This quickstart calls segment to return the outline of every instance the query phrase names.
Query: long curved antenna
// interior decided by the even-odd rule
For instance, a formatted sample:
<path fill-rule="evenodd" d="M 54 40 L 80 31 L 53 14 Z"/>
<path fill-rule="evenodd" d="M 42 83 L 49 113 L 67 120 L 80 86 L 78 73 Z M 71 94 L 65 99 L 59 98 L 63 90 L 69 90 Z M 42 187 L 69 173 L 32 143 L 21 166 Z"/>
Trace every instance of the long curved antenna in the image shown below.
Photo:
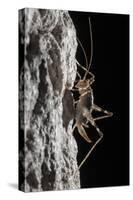
<path fill-rule="evenodd" d="M 86 77 L 90 69 L 92 63 L 93 53 L 93 43 L 92 30 L 91 22 L 90 17 L 88 18 L 89 22 L 90 32 L 91 46 L 91 50 L 90 53 L 91 51 L 89 66 L 88 64 L 87 71 L 85 74 L 83 79 L 85 80 Z"/>
<path fill-rule="evenodd" d="M 86 67 L 88 70 L 88 60 L 86 55 L 85 50 L 81 42 L 77 36 L 77 39 L 80 45 L 84 55 L 86 63 Z"/>
<path fill-rule="evenodd" d="M 77 39 L 79 44 L 83 52 L 85 58 L 86 64 L 86 72 L 84 76 L 83 80 L 85 80 L 87 75 L 88 74 L 92 63 L 93 53 L 93 42 L 92 31 L 91 22 L 90 18 L 88 18 L 89 22 L 90 35 L 91 43 L 91 49 L 90 53 L 91 51 L 89 66 L 88 64 L 88 60 L 86 55 L 85 50 L 81 42 L 77 36 Z M 82 65 L 81 66 L 77 60 L 77 62 L 81 67 Z"/>

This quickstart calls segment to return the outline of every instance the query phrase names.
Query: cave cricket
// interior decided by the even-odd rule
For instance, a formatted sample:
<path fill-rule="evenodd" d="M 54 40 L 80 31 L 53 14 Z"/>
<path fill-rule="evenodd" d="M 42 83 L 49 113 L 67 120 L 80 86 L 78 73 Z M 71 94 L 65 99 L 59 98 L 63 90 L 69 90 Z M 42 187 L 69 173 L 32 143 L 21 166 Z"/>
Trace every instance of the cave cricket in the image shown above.
<path fill-rule="evenodd" d="M 82 165 L 83 165 L 97 145 L 102 139 L 103 137 L 103 133 L 99 128 L 96 123 L 97 120 L 100 120 L 105 118 L 110 117 L 114 114 L 113 113 L 106 110 L 105 110 L 94 103 L 94 97 L 93 92 L 92 85 L 95 80 L 95 76 L 91 71 L 90 73 L 90 68 L 92 64 L 93 52 L 93 42 L 92 33 L 91 22 L 90 18 L 88 18 L 89 22 L 90 35 L 91 43 L 91 52 L 89 64 L 88 63 L 87 57 L 83 46 L 79 39 L 77 38 L 79 44 L 84 54 L 86 62 L 86 67 L 82 66 L 76 59 L 77 66 L 79 66 L 83 71 L 84 69 L 84 74 L 83 79 L 79 73 L 78 71 L 77 74 L 79 78 L 79 79 L 76 84 L 74 89 L 71 90 L 74 91 L 78 91 L 79 93 L 79 98 L 78 100 L 74 102 L 75 106 L 75 124 L 74 124 L 72 132 L 73 132 L 76 127 L 77 127 L 79 133 L 88 143 L 92 143 L 92 146 L 87 154 L 80 164 L 78 168 L 80 169 Z M 84 127 L 89 128 L 89 123 L 95 128 L 99 136 L 99 138 L 93 143 L 91 139 L 88 136 L 86 132 Z M 101 112 L 105 114 L 103 116 L 95 117 L 95 119 L 92 115 L 92 111 Z M 86 77 L 89 76 L 88 78 Z"/>

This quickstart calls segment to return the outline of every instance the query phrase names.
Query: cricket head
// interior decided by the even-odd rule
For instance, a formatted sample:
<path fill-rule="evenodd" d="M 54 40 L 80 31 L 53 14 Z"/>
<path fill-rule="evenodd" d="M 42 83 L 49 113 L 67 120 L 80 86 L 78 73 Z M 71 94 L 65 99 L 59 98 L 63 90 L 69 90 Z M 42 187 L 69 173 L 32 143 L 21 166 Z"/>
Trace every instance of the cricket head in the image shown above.
<path fill-rule="evenodd" d="M 89 88 L 91 84 L 90 85 L 90 80 L 88 79 L 86 80 L 80 80 L 75 86 L 76 88 L 81 89 L 85 89 Z"/>

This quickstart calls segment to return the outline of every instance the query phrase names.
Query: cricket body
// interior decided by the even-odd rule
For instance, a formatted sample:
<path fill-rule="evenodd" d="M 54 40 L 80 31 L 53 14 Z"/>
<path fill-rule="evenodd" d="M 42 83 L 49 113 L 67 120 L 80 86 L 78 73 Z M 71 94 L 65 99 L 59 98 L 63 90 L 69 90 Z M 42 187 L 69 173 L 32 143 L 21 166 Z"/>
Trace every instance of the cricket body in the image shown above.
<path fill-rule="evenodd" d="M 92 37 L 91 22 L 89 17 L 90 36 L 91 38 L 91 54 L 89 66 L 88 64 L 87 57 L 85 53 L 85 51 L 79 39 L 78 40 L 79 43 L 83 51 L 86 61 L 86 68 L 84 67 L 77 61 L 77 65 L 82 68 L 85 72 L 85 74 L 83 78 L 82 79 L 80 75 L 77 71 L 77 73 L 80 78 L 75 86 L 75 89 L 72 90 L 80 92 L 79 93 L 79 100 L 75 102 L 75 111 L 76 109 L 75 116 L 75 124 L 73 128 L 73 130 L 77 127 L 79 133 L 86 141 L 87 142 L 92 144 L 92 146 L 91 148 L 81 163 L 80 162 L 79 169 L 81 168 L 81 167 L 90 155 L 97 145 L 102 139 L 103 138 L 103 134 L 101 130 L 99 128 L 96 123 L 97 120 L 103 119 L 109 117 L 110 117 L 114 114 L 113 113 L 103 109 L 95 104 L 94 101 L 94 97 L 93 92 L 92 85 L 95 80 L 95 77 L 93 73 L 91 72 L 90 71 L 91 61 L 92 63 L 93 45 Z M 99 137 L 94 144 L 90 138 L 89 138 L 86 132 L 84 127 L 89 128 L 88 124 L 90 124 L 95 128 L 99 135 Z M 95 117 L 95 119 L 92 114 L 93 112 L 94 111 L 100 112 L 104 113 L 104 115 L 99 117 Z"/>

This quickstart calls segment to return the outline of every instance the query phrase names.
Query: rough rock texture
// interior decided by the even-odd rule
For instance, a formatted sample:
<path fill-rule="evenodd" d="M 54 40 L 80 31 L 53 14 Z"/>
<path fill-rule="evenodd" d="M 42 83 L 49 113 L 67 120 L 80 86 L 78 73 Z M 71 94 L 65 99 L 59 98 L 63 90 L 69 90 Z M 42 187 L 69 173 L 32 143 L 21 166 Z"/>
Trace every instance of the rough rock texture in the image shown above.
<path fill-rule="evenodd" d="M 20 105 L 19 110 L 19 188 L 25 192 L 49 190 L 75 189 L 80 188 L 79 172 L 76 159 L 77 155 L 77 145 L 72 133 L 72 124 L 74 116 L 73 97 L 70 90 L 73 86 L 76 75 L 76 68 L 75 55 L 77 47 L 75 27 L 67 11 L 36 9 L 27 8 L 19 11 L 19 101 Z"/>

